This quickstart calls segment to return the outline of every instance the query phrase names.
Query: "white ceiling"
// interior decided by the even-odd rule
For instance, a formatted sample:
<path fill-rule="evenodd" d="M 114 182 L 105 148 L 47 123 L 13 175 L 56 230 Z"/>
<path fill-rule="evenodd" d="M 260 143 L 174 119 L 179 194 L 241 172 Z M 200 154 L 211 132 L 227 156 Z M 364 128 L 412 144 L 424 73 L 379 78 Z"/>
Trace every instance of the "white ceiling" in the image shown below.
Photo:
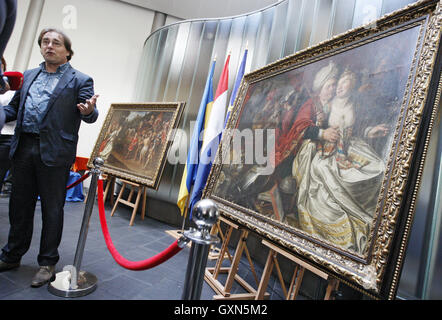
<path fill-rule="evenodd" d="M 121 1 L 156 11 L 158 11 L 182 19 L 211 18 L 218 18 L 238 15 L 262 9 L 268 6 L 281 1 L 282 0 L 119 0 Z"/>

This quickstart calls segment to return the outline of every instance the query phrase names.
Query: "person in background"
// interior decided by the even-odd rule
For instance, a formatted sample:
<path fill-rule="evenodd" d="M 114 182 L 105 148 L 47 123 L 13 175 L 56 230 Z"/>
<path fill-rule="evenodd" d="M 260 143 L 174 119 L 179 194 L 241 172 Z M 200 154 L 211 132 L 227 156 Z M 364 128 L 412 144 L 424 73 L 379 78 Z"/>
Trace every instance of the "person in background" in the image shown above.
<path fill-rule="evenodd" d="M 0 2 L 0 57 L 3 57 L 3 54 L 11 35 L 15 24 L 16 18 L 17 5 L 16 0 L 4 0 Z M 0 77 L 0 95 L 6 93 L 10 88 L 8 82 L 3 79 L 3 72 L 1 72 Z M 0 130 L 2 129 L 5 122 L 5 114 L 3 110 L 2 106 L 0 106 Z"/>
<path fill-rule="evenodd" d="M 2 191 L 6 175 L 10 169 L 11 163 L 9 156 L 10 147 L 14 131 L 16 121 L 12 121 L 5 124 L 0 134 L 0 191 Z M 2 95 L 0 95 L 0 106 L 8 105 L 15 92 L 10 90 Z M 1 61 L 1 69 L 2 75 L 6 70 L 7 65 L 4 58 L 2 56 Z M 2 193 L 6 193 L 4 189 Z"/>
<path fill-rule="evenodd" d="M 62 235 L 66 189 L 70 168 L 75 161 L 79 130 L 81 122 L 92 123 L 98 119 L 98 111 L 95 105 L 98 95 L 94 95 L 93 78 L 73 68 L 70 63 L 73 53 L 71 42 L 65 33 L 55 28 L 48 28 L 41 31 L 38 38 L 38 44 L 44 60 L 37 68 L 25 71 L 22 89 L 16 91 L 9 105 L 4 106 L 6 121 L 17 120 L 15 131 L 11 144 L 10 157 L 12 161 L 12 189 L 9 204 L 10 229 L 7 244 L 3 247 L 0 257 L 0 272 L 19 267 L 22 256 L 28 251 L 32 239 L 34 213 L 37 200 L 40 195 L 42 225 L 39 254 L 37 260 L 40 267 L 31 282 L 31 287 L 38 287 L 55 279 L 55 266 L 59 259 L 58 247 L 61 241 Z"/>

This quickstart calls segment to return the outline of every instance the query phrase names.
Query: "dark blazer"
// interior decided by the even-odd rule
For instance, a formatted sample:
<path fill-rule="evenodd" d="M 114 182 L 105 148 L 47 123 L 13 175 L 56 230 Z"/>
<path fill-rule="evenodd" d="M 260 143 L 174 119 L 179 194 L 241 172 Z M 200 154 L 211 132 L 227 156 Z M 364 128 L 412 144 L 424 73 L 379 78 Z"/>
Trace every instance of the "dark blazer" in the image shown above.
<path fill-rule="evenodd" d="M 41 160 L 48 166 L 70 166 L 75 161 L 79 127 L 82 120 L 88 123 L 94 123 L 98 117 L 98 111 L 95 106 L 94 112 L 87 116 L 83 116 L 79 111 L 77 107 L 77 103 L 83 103 L 94 95 L 93 82 L 92 78 L 69 66 L 59 81 L 52 94 L 47 107 L 46 112 L 39 127 L 40 133 L 40 148 Z M 30 86 L 40 72 L 41 67 L 25 71 L 24 76 L 24 80 L 22 88 L 16 92 L 8 105 L 4 107 L 7 122 L 13 120 L 17 120 L 15 131 L 11 144 L 10 157 L 12 160 L 19 143 L 24 113 L 25 102 Z"/>
<path fill-rule="evenodd" d="M 2 106 L 0 106 L 0 131 L 1 131 L 5 122 L 5 114 Z"/>

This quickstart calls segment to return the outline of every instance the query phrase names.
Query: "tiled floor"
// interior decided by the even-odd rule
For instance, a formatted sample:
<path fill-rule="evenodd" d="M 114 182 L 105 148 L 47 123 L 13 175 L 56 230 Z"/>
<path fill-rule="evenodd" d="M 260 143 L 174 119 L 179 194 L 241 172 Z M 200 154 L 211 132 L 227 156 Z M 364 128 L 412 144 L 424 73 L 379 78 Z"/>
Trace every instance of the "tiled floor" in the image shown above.
<path fill-rule="evenodd" d="M 110 254 L 106 246 L 99 221 L 97 204 L 95 205 L 90 222 L 82 263 L 81 269 L 94 274 L 98 279 L 97 289 L 89 295 L 74 299 L 89 300 L 177 300 L 181 299 L 190 249 L 186 247 L 168 261 L 154 268 L 143 271 L 132 271 L 123 268 L 116 263 Z M 133 227 L 129 227 L 130 209 L 123 206 L 118 208 L 114 216 L 110 217 L 111 208 L 106 204 L 107 222 L 110 234 L 117 250 L 126 258 L 133 261 L 143 260 L 160 252 L 169 246 L 175 239 L 164 231 L 177 229 L 147 216 L 143 221 L 138 214 Z M 30 250 L 23 256 L 20 268 L 0 273 L 0 300 L 65 300 L 70 299 L 55 296 L 48 291 L 46 286 L 35 288 L 30 287 L 31 279 L 38 268 L 37 259 L 41 226 L 40 211 L 40 206 L 38 203 L 34 221 L 34 234 Z M 60 260 L 56 267 L 57 272 L 61 272 L 64 266 L 73 264 L 79 234 L 84 211 L 84 204 L 80 202 L 67 202 L 65 206 L 65 221 L 63 237 L 59 248 Z M 0 198 L 0 244 L 1 248 L 6 243 L 9 229 L 8 214 L 8 198 Z M 269 283 L 268 291 L 272 300 L 282 300 L 282 291 L 278 281 L 272 278 Z M 240 264 L 238 274 L 250 283 L 254 283 L 247 260 L 243 259 Z M 215 293 L 204 280 L 201 300 L 212 300 Z M 245 292 L 242 288 L 235 284 L 231 292 L 236 293 Z M 262 274 L 262 267 L 256 263 L 255 267 L 258 274 Z M 207 266 L 214 266 L 214 261 L 209 261 Z M 224 278 L 220 277 L 221 283 Z"/>

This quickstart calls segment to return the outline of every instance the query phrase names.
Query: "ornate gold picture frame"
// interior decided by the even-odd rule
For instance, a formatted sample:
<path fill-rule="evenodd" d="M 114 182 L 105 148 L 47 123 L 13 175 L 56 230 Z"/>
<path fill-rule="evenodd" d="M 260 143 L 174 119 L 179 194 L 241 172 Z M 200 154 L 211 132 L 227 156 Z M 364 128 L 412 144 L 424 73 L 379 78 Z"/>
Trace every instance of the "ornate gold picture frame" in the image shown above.
<path fill-rule="evenodd" d="M 93 167 L 93 159 L 100 156 L 104 161 L 103 172 L 124 179 L 138 183 L 157 190 L 168 152 L 174 137 L 175 131 L 184 108 L 184 102 L 166 103 L 154 103 L 132 103 L 112 104 L 109 110 L 88 163 L 88 167 Z"/>
<path fill-rule="evenodd" d="M 391 299 L 395 297 L 415 207 L 415 201 L 434 117 L 439 104 L 441 67 L 440 46 L 442 13 L 439 1 L 418 1 L 367 25 L 357 28 L 245 75 L 217 154 L 217 161 L 212 168 L 203 196 L 214 200 L 224 216 L 243 225 L 269 240 L 290 250 L 300 257 L 359 290 L 375 298 Z"/>

